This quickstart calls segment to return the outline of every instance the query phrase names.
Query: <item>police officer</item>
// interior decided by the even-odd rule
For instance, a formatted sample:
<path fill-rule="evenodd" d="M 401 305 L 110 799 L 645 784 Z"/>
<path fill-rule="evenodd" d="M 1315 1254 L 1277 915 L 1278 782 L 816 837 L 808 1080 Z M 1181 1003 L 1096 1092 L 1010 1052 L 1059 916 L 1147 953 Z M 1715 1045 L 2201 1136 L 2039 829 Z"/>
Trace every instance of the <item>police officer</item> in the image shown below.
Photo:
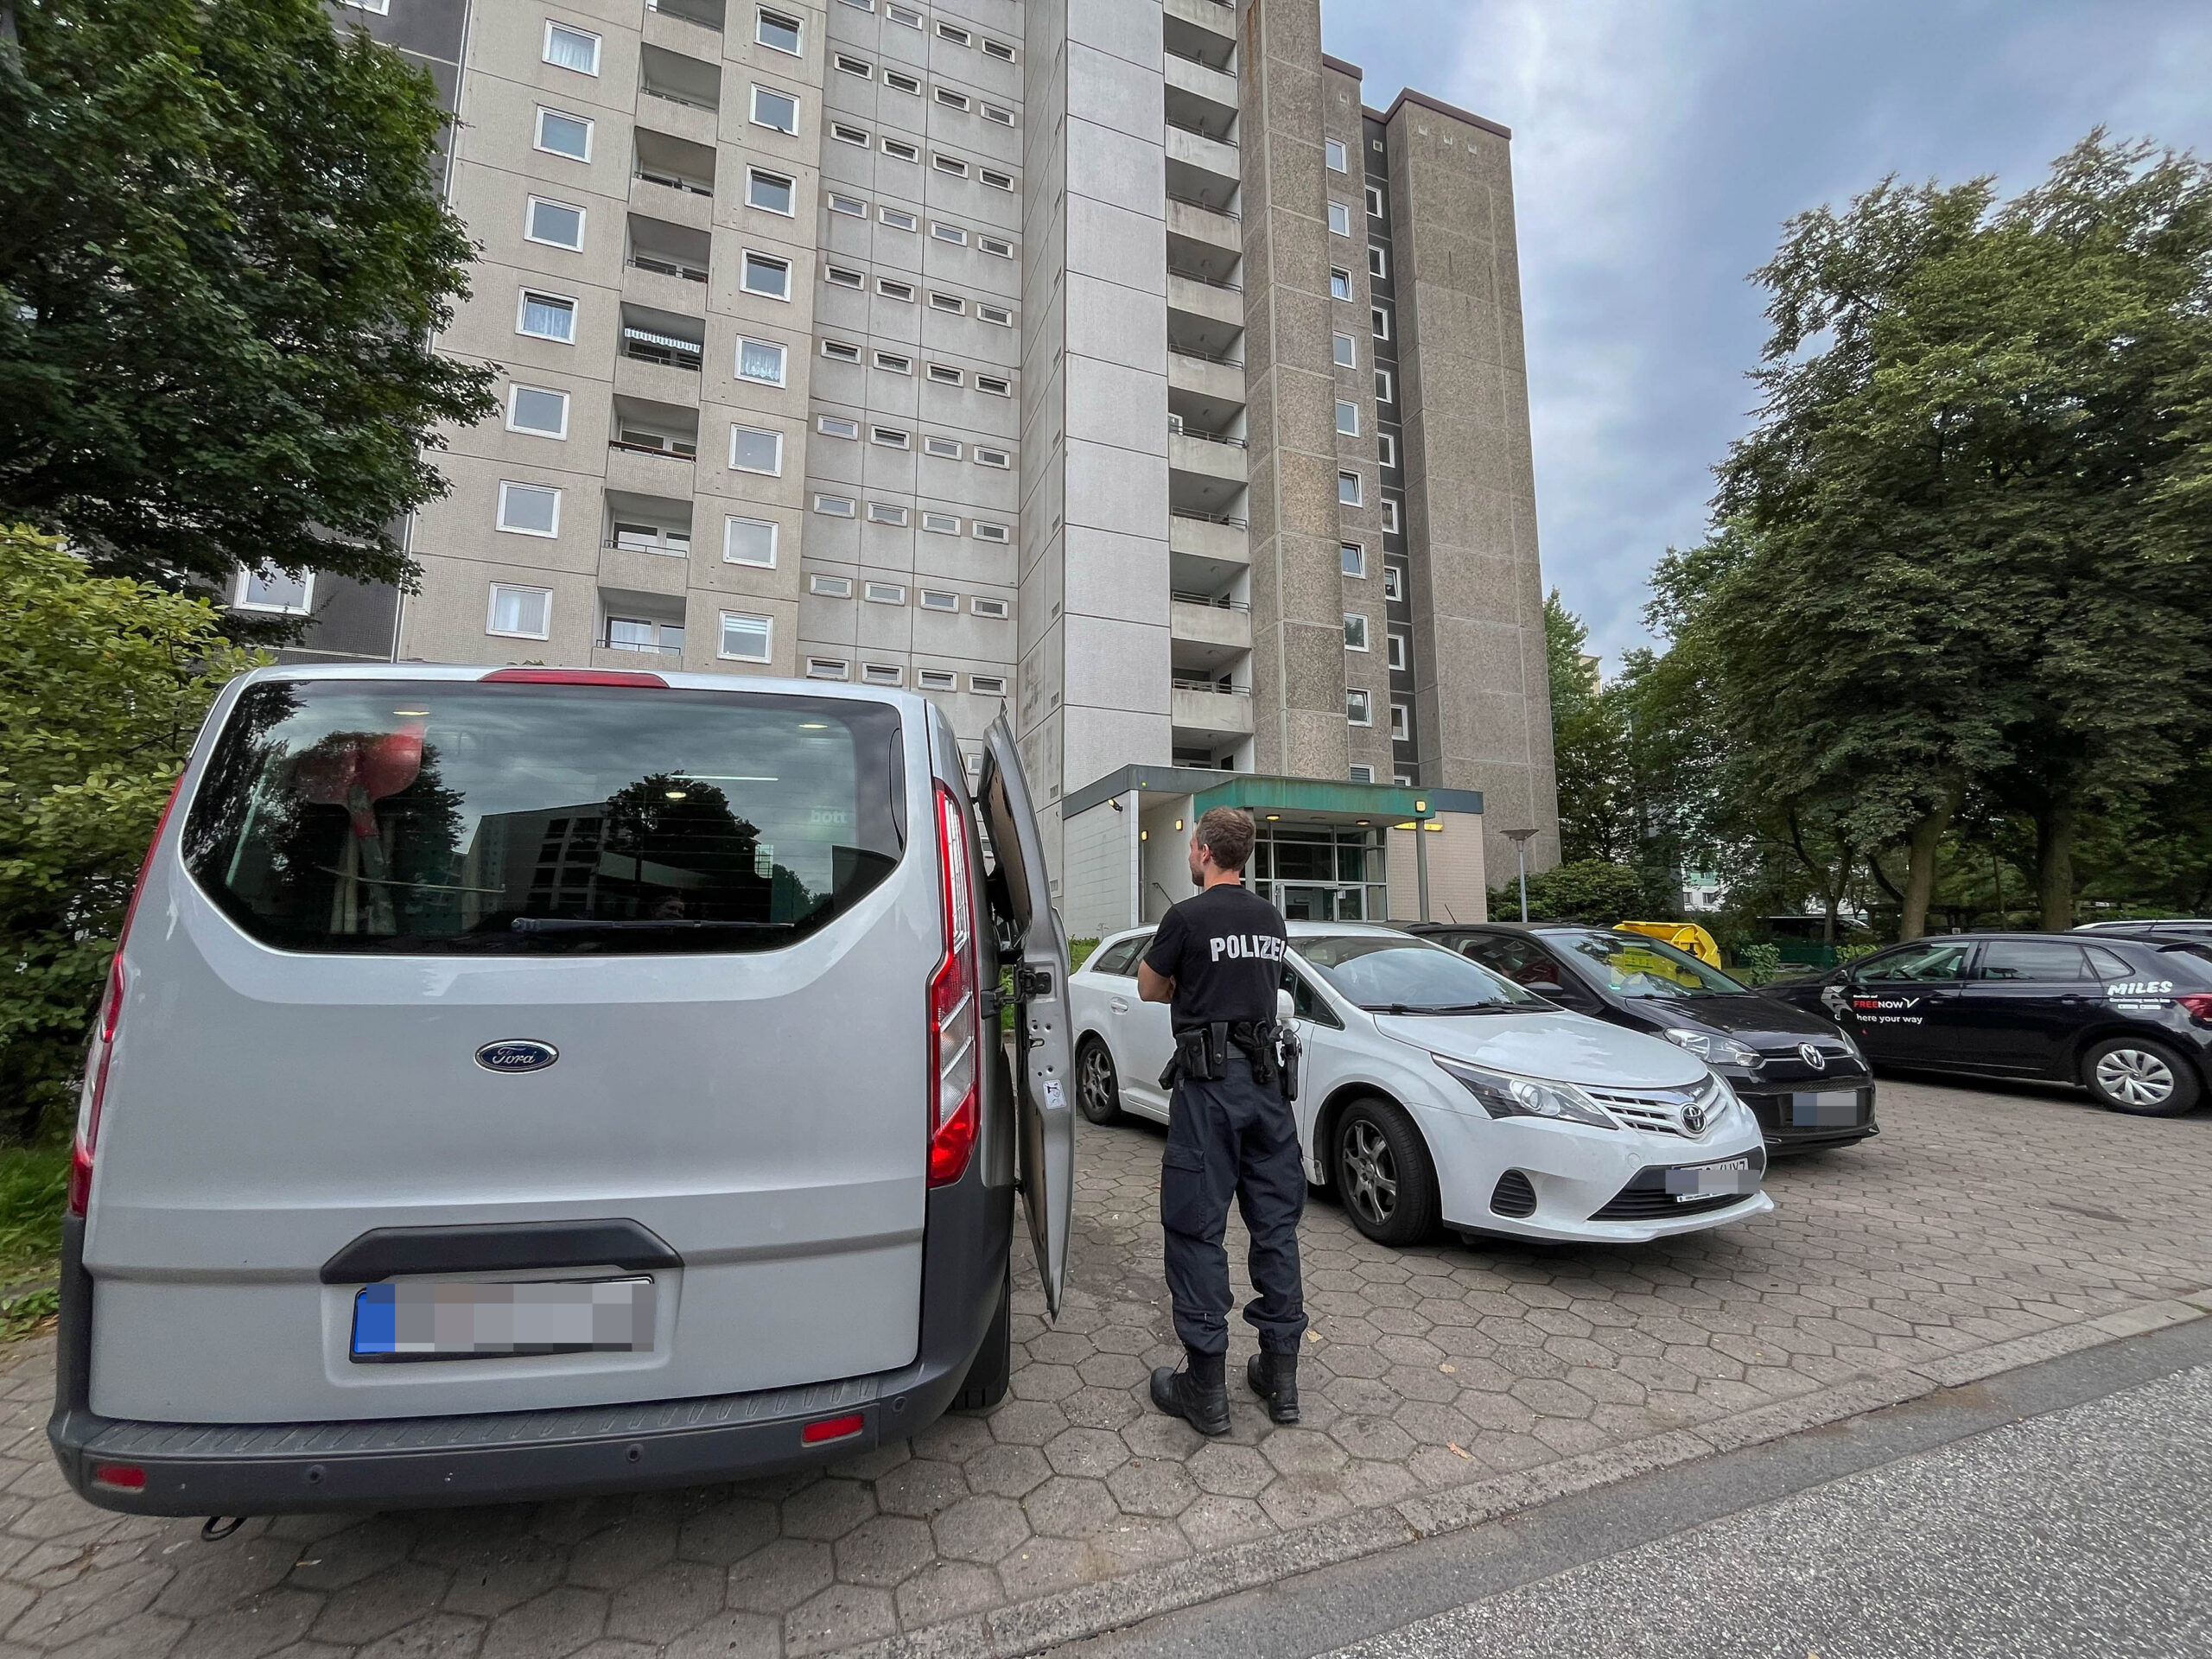
<path fill-rule="evenodd" d="M 1185 1367 L 1154 1370 L 1149 1389 L 1155 1405 L 1210 1436 L 1230 1430 L 1224 1374 L 1231 1290 L 1224 1240 L 1229 1201 L 1236 1196 L 1250 1238 L 1249 1272 L 1257 1294 L 1243 1314 L 1258 1330 L 1262 1351 L 1247 1365 L 1247 1381 L 1279 1424 L 1299 1421 L 1295 1359 L 1306 1325 L 1297 1234 L 1306 1185 L 1274 1023 L 1287 936 L 1281 915 L 1242 881 L 1255 836 L 1252 816 L 1236 808 L 1214 808 L 1199 818 L 1189 848 L 1189 872 L 1202 893 L 1170 908 L 1138 970 L 1139 991 L 1144 1001 L 1171 1003 L 1178 1058 L 1160 1186 L 1166 1278 Z"/>

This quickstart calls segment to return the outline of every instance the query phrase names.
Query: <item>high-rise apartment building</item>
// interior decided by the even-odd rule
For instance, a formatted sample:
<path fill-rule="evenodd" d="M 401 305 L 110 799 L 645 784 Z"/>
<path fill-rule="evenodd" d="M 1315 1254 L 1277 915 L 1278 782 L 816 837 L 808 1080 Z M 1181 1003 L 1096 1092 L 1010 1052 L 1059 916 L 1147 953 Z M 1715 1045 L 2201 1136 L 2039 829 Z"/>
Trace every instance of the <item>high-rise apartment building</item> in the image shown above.
<path fill-rule="evenodd" d="M 499 415 L 448 438 L 449 493 L 409 526 L 422 589 L 393 605 L 356 592 L 308 644 L 327 653 L 766 674 L 913 688 L 943 702 L 965 741 L 1008 709 L 1048 825 L 1072 932 L 1154 916 L 1180 892 L 1184 823 L 1216 801 L 1252 805 L 1265 829 L 1258 874 L 1294 913 L 1342 917 L 1478 914 L 1485 873 L 1514 858 L 1504 831 L 1532 829 L 1538 866 L 1557 856 L 1554 794 L 1507 130 L 1414 92 L 1368 109 L 1357 68 L 1322 54 L 1319 0 L 377 0 L 338 10 L 431 66 L 458 112 L 447 188 L 483 251 L 443 349 L 500 367 Z"/>

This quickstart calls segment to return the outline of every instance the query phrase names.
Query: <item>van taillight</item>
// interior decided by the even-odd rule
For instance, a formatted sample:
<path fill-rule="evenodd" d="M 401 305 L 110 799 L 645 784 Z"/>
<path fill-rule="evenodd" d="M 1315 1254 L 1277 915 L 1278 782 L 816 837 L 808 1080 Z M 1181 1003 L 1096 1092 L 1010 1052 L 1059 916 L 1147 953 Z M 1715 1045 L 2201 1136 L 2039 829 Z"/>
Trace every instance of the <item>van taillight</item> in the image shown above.
<path fill-rule="evenodd" d="M 934 1084 L 929 1147 L 929 1185 L 935 1186 L 958 1181 L 970 1161 L 978 1133 L 982 1024 L 979 1009 L 974 911 L 964 810 L 950 789 L 940 783 L 937 790 L 944 955 L 930 982 L 931 1062 Z"/>
<path fill-rule="evenodd" d="M 123 957 L 135 913 L 147 882 L 154 855 L 181 787 L 181 772 L 160 814 L 124 915 L 86 1065 L 73 1149 L 67 1200 L 67 1213 L 82 1217 L 87 1211 L 102 1108 L 127 982 Z"/>

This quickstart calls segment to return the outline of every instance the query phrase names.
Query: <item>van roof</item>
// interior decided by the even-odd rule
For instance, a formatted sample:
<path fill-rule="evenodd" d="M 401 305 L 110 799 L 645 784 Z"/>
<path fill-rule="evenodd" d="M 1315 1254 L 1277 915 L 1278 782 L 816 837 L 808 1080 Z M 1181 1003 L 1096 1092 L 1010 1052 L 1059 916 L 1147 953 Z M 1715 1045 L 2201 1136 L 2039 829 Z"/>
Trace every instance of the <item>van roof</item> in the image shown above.
<path fill-rule="evenodd" d="M 893 704 L 912 712 L 929 707 L 928 701 L 912 690 L 834 682 L 718 673 L 690 673 L 654 669 L 620 670 L 573 668 L 537 664 L 465 664 L 403 661 L 366 664 L 283 664 L 251 671 L 237 682 L 242 685 L 276 681 L 308 680 L 385 681 L 392 680 L 469 682 L 524 673 L 548 683 L 658 684 L 671 690 L 734 690 L 760 694 L 831 698 Z"/>

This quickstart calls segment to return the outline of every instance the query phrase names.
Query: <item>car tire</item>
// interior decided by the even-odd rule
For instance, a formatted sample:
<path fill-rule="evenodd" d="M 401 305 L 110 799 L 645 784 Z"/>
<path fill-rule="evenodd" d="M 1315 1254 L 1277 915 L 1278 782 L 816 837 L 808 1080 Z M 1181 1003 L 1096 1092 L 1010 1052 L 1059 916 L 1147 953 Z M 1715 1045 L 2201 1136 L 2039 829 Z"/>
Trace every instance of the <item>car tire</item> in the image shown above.
<path fill-rule="evenodd" d="M 1007 1394 L 1011 1374 L 1010 1300 L 1010 1267 L 1007 1278 L 1002 1284 L 997 1311 L 982 1342 L 949 1408 L 960 1411 L 985 1410 L 998 1404 Z"/>
<path fill-rule="evenodd" d="M 1395 1248 L 1408 1248 L 1426 1242 L 1438 1228 L 1440 1211 L 1433 1160 L 1416 1128 L 1404 1111 L 1389 1101 L 1370 1097 L 1353 1101 L 1338 1118 L 1332 1135 L 1331 1166 L 1338 1196 L 1355 1227 L 1370 1240 Z"/>
<path fill-rule="evenodd" d="M 2082 1064 L 2082 1082 L 2099 1103 L 2113 1109 L 2137 1116 L 2177 1116 L 2191 1111 L 2198 1103 L 2202 1086 L 2192 1066 L 2177 1051 L 2153 1040 L 2125 1036 L 2100 1042 L 2086 1052 Z"/>
<path fill-rule="evenodd" d="M 1120 1098 L 1116 1070 L 1109 1050 L 1102 1039 L 1090 1036 L 1079 1046 L 1077 1062 L 1077 1103 L 1084 1119 L 1095 1125 L 1109 1126 L 1121 1122 L 1124 1116 Z"/>

